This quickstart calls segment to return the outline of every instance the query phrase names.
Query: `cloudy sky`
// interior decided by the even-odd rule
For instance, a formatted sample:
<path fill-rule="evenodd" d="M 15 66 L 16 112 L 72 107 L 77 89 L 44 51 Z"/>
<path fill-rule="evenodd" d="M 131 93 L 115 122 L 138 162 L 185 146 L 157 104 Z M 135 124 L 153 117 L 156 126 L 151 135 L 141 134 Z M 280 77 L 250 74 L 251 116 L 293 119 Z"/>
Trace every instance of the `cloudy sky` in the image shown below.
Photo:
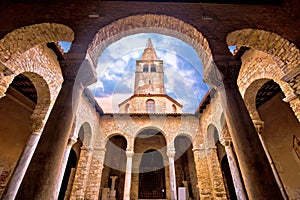
<path fill-rule="evenodd" d="M 138 34 L 122 38 L 122 39 L 110 45 L 102 54 L 99 59 L 97 70 L 98 82 L 90 86 L 89 88 L 96 98 L 99 104 L 106 113 L 118 112 L 118 104 L 130 97 L 133 93 L 135 73 L 135 64 L 136 60 L 141 59 L 142 54 L 148 39 L 150 37 L 156 50 L 157 55 L 159 59 L 164 61 L 165 83 L 165 92 L 173 98 L 183 105 L 183 112 L 188 112 L 193 113 L 204 96 L 208 89 L 208 86 L 202 82 L 202 75 L 203 69 L 202 64 L 197 54 L 193 48 L 179 39 L 159 34 L 149 33 L 151 34 Z"/>
<path fill-rule="evenodd" d="M 208 90 L 208 86 L 202 82 L 202 77 L 203 69 L 202 64 L 196 52 L 191 46 L 176 38 L 158 34 L 150 33 L 144 33 L 125 37 L 107 47 L 100 57 L 97 68 L 98 82 L 88 87 L 106 114 L 118 112 L 118 104 L 128 98 L 133 94 L 135 70 L 136 65 L 135 64 L 136 60 L 141 59 L 142 54 L 148 39 L 151 38 L 158 57 L 159 59 L 164 61 L 165 87 L 165 92 L 173 98 L 183 105 L 183 112 L 194 113 L 200 102 Z"/>

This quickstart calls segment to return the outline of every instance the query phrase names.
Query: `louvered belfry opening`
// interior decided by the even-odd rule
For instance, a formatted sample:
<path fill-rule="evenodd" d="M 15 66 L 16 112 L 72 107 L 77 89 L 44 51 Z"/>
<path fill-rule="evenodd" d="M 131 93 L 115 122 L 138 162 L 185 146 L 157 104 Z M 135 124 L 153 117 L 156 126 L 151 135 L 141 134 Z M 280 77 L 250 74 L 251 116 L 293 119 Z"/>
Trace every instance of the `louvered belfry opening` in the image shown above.
<path fill-rule="evenodd" d="M 147 151 L 143 154 L 140 166 L 139 181 L 139 199 L 162 199 L 166 198 L 165 176 L 165 169 L 163 165 L 163 159 L 161 153 L 155 150 L 152 150 L 152 149 Z"/>

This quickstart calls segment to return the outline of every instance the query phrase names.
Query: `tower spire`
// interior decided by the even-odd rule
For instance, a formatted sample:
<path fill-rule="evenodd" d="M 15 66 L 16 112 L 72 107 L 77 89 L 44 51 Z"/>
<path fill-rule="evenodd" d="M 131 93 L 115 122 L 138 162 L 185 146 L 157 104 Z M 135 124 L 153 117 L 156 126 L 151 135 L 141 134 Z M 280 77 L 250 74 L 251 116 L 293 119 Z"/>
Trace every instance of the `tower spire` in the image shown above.
<path fill-rule="evenodd" d="M 151 38 L 148 38 L 148 40 L 142 56 L 142 60 L 158 60 L 155 50 L 153 46 L 153 44 Z"/>

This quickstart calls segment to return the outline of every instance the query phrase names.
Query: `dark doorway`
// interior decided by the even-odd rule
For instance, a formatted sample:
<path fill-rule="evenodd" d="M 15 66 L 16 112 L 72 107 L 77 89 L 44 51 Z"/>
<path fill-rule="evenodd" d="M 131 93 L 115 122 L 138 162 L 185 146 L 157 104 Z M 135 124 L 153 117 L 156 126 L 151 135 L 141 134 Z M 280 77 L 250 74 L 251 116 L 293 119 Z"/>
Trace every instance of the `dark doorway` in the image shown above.
<path fill-rule="evenodd" d="M 230 170 L 229 164 L 227 158 L 226 154 L 222 159 L 221 162 L 221 168 L 223 173 L 223 177 L 225 178 L 227 189 L 230 196 L 230 200 L 237 200 L 236 194 L 234 186 L 233 181 Z"/>
<path fill-rule="evenodd" d="M 64 175 L 60 190 L 58 200 L 62 200 L 66 197 L 65 196 L 67 190 L 68 184 L 73 184 L 69 182 L 71 174 L 72 169 L 75 169 L 77 165 L 77 157 L 75 151 L 72 149 L 71 149 L 67 164 Z"/>
<path fill-rule="evenodd" d="M 148 150 L 143 154 L 140 166 L 139 181 L 139 199 L 162 199 L 166 198 L 165 176 L 165 170 L 161 153 L 155 150 Z"/>

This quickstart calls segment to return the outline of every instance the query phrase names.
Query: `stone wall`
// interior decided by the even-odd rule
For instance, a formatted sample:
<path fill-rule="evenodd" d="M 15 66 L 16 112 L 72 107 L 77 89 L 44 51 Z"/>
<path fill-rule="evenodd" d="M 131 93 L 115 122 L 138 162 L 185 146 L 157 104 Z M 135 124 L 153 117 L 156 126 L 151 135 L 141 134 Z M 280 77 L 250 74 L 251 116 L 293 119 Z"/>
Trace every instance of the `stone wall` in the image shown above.
<path fill-rule="evenodd" d="M 258 109 L 262 121 L 264 121 L 264 127 L 262 130 L 262 135 L 266 143 L 267 148 L 271 156 L 286 191 L 288 195 L 289 199 L 294 200 L 298 199 L 300 195 L 300 160 L 296 155 L 294 149 L 292 148 L 293 144 L 293 135 L 296 135 L 299 139 L 300 135 L 300 124 L 294 114 L 289 105 L 281 100 L 283 95 L 281 92 L 274 96 L 274 97 L 264 104 L 261 105 Z"/>
<path fill-rule="evenodd" d="M 121 104 L 119 106 L 119 112 L 122 113 L 147 113 L 146 110 L 146 101 L 150 99 L 155 101 L 155 112 L 153 113 L 181 113 L 182 111 L 182 106 L 181 106 L 177 103 L 176 103 L 165 96 L 154 96 L 150 95 L 148 96 L 135 96 L 127 100 Z M 172 107 L 174 104 L 176 112 L 174 112 Z M 129 106 L 127 111 L 126 109 L 128 105 Z"/>
<path fill-rule="evenodd" d="M 1 121 L 9 120 L 1 125 L 8 127 L 3 128 L 2 136 L 9 134 L 15 135 L 13 144 L 6 139 L 0 140 L 5 142 L 2 146 L 10 145 L 11 146 L 3 149 L 9 149 L 10 152 L 15 152 L 14 157 L 9 165 L 9 171 L 12 172 L 21 155 L 23 149 L 26 145 L 31 134 L 41 134 L 57 96 L 60 90 L 63 79 L 61 73 L 60 67 L 55 53 L 45 45 L 38 45 L 24 52 L 19 54 L 17 60 L 12 59 L 5 62 L 5 67 L 11 71 L 9 75 L 0 77 L 0 92 L 1 102 L 5 104 L 5 109 L 9 109 L 1 115 L 4 119 Z M 19 74 L 26 76 L 32 83 L 37 93 L 37 104 L 29 106 L 34 103 L 28 103 L 28 99 L 21 95 L 16 91 L 12 93 L 7 91 L 11 82 Z M 6 183 L 1 182 L 4 189 L 9 178 L 6 178 Z M 3 156 L 3 158 L 10 159 L 9 156 Z M 6 163 L 4 171 L 8 170 Z M 6 101 L 9 97 L 10 101 Z M 9 91 L 13 91 L 10 88 Z M 3 97 L 3 96 L 7 95 L 7 97 Z M 13 121 L 14 125 L 11 124 Z"/>
<path fill-rule="evenodd" d="M 249 112 L 252 119 L 259 119 L 259 116 L 256 110 L 255 105 L 256 105 L 255 101 L 256 95 L 258 91 L 263 84 L 269 80 L 273 80 L 278 84 L 285 95 L 285 100 L 290 103 L 290 105 L 298 119 L 300 120 L 300 102 L 298 98 L 294 95 L 294 91 L 289 85 L 289 84 L 281 80 L 285 74 L 274 61 L 271 56 L 263 52 L 251 49 L 242 56 L 242 66 L 239 74 L 238 81 L 239 89 L 243 97 Z"/>
<path fill-rule="evenodd" d="M 90 103 L 83 97 L 76 119 L 76 126 L 75 130 L 78 130 L 79 125 L 85 121 L 90 123 L 92 128 L 92 138 L 91 148 L 105 148 L 105 144 L 108 139 L 116 135 L 124 136 L 127 142 L 127 146 L 126 150 L 134 150 L 136 153 L 144 150 L 139 150 L 141 147 L 145 150 L 156 147 L 158 143 L 143 143 L 139 144 L 135 142 L 135 138 L 142 132 L 149 129 L 155 130 L 162 133 L 162 137 L 165 139 L 165 143 L 161 145 L 157 148 L 161 149 L 165 164 L 165 166 L 168 166 L 168 158 L 166 154 L 167 148 L 174 148 L 174 141 L 177 136 L 182 135 L 190 139 L 193 143 L 194 150 L 201 145 L 206 137 L 208 125 L 213 121 L 220 127 L 220 121 L 221 111 L 219 103 L 213 104 L 212 108 L 218 110 L 217 116 L 217 121 L 209 105 L 205 115 L 199 117 L 206 122 L 200 122 L 197 116 L 190 114 L 142 114 L 105 114 L 102 116 L 96 115 Z M 226 199 L 226 194 L 219 165 L 216 167 L 213 163 L 218 162 L 217 154 L 204 149 L 205 160 L 200 160 L 198 153 L 194 152 L 195 167 L 196 172 L 190 174 L 190 179 L 197 182 L 192 189 L 197 198 L 198 190 L 201 198 L 205 197 Z M 137 199 L 138 195 L 138 174 L 136 173 L 139 167 L 140 159 L 137 159 L 137 153 L 133 158 L 133 171 L 132 178 L 131 199 Z M 86 196 L 91 187 L 87 186 L 92 183 L 96 184 L 101 182 L 98 177 L 96 182 L 91 181 L 90 177 L 88 181 L 79 183 L 79 186 L 74 183 L 76 188 L 73 193 L 77 190 L 77 199 L 82 194 L 81 196 Z M 86 168 L 77 169 L 75 179 L 79 180 L 79 174 L 92 174 L 93 168 L 89 163 L 93 163 L 84 157 L 80 160 L 84 159 Z M 169 166 L 165 168 L 167 200 L 170 198 Z M 100 185 L 97 190 L 100 194 Z M 97 120 L 99 124 L 97 126 Z M 209 190 L 209 194 L 206 192 Z"/>
<path fill-rule="evenodd" d="M 8 94 L 8 95 L 0 100 L 0 137 L 0 143 L 1 147 L 0 152 L 0 165 L 1 169 L 0 178 L 0 198 L 8 182 L 10 177 L 12 174 L 22 152 L 31 134 L 31 131 L 29 125 L 30 120 L 30 116 L 34 110 L 27 107 L 22 104 L 14 97 Z"/>

